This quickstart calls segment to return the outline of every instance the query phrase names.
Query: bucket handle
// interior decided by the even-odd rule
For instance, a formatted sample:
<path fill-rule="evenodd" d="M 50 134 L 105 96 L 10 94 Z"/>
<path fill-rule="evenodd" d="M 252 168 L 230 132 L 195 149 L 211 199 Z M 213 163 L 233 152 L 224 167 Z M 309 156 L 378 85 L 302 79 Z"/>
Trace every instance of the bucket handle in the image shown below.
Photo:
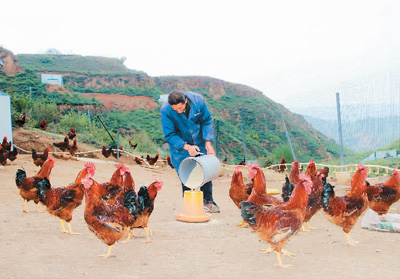
<path fill-rule="evenodd" d="M 205 155 L 204 153 L 200 153 L 200 152 L 193 157 L 199 157 Z"/>

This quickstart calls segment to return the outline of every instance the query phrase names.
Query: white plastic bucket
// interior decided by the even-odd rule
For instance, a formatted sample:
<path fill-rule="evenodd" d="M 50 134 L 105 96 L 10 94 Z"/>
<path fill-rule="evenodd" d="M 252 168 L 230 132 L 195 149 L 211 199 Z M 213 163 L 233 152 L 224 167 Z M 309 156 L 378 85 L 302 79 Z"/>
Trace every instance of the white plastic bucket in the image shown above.
<path fill-rule="evenodd" d="M 196 157 L 188 157 L 182 161 L 179 167 L 179 177 L 182 183 L 186 186 L 192 189 L 195 189 L 216 178 L 220 174 L 221 170 L 221 164 L 217 157 L 212 155 L 201 155 Z"/>

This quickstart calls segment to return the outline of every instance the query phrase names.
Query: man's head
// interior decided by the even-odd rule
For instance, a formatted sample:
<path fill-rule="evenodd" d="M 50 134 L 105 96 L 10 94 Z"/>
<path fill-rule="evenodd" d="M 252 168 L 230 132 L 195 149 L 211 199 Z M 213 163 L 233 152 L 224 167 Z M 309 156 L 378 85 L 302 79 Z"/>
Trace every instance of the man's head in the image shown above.
<path fill-rule="evenodd" d="M 183 113 L 185 110 L 187 102 L 186 96 L 184 95 L 183 91 L 178 90 L 174 90 L 170 92 L 168 96 L 168 102 L 171 106 L 172 109 L 178 113 Z"/>

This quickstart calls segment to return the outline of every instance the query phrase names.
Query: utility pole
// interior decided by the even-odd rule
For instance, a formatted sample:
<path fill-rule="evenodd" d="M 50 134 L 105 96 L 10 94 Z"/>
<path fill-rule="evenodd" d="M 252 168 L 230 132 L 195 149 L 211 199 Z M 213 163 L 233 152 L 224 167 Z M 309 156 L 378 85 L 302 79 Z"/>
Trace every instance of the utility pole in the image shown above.
<path fill-rule="evenodd" d="M 281 115 L 285 131 L 286 135 L 291 151 L 293 159 L 294 162 L 296 159 L 296 158 L 293 148 L 289 134 L 287 128 L 286 123 L 282 112 L 281 110 Z"/>
<path fill-rule="evenodd" d="M 338 125 L 339 138 L 340 148 L 340 157 L 341 165 L 344 166 L 344 162 L 343 147 L 342 129 L 341 119 L 340 104 L 340 99 L 339 94 L 337 91 L 336 96 L 337 109 Z M 344 167 L 343 170 L 344 172 Z"/>
<path fill-rule="evenodd" d="M 248 162 L 247 157 L 246 145 L 245 141 L 244 132 L 242 121 L 242 118 L 240 113 L 240 109 L 238 107 L 237 111 L 238 109 L 239 116 L 240 118 L 239 119 L 241 128 L 242 140 L 243 144 L 244 156 L 246 162 Z"/>

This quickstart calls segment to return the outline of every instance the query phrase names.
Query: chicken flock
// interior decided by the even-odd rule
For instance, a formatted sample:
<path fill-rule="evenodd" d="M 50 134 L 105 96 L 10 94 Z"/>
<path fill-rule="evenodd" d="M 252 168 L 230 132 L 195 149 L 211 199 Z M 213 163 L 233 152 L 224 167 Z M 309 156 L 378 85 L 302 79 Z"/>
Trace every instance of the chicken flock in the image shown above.
<path fill-rule="evenodd" d="M 256 163 L 250 164 L 248 170 L 250 182 L 245 184 L 240 166 L 236 166 L 233 173 L 229 193 L 230 198 L 241 211 L 242 223 L 238 224 L 239 227 L 249 227 L 258 234 L 260 239 L 270 244 L 265 253 L 275 251 L 279 267 L 286 268 L 290 266 L 282 263 L 281 254 L 292 257 L 295 255 L 283 249 L 290 238 L 298 233 L 302 227 L 303 232 L 314 230 L 308 223 L 317 212 L 321 210 L 329 221 L 342 229 L 347 240 L 347 245 L 357 246 L 357 242 L 350 237 L 350 232 L 361 215 L 369 208 L 381 215 L 387 213 L 391 205 L 400 199 L 400 182 L 399 173 L 394 169 L 392 175 L 386 182 L 372 185 L 367 182 L 368 169 L 360 164 L 352 177 L 350 191 L 343 196 L 336 196 L 334 186 L 327 182 L 329 169 L 316 169 L 315 162 L 311 159 L 304 173 L 300 172 L 299 164 L 297 160 L 292 163 L 293 167 L 282 186 L 282 199 L 275 198 L 267 193 L 266 180 L 263 172 Z"/>
<path fill-rule="evenodd" d="M 344 196 L 336 196 L 334 186 L 327 181 L 329 168 L 317 169 L 312 158 L 303 174 L 299 162 L 295 160 L 282 185 L 281 199 L 268 194 L 265 175 L 257 163 L 250 163 L 247 168 L 250 180 L 246 184 L 241 170 L 245 168 L 241 163 L 235 166 L 230 182 L 229 197 L 240 210 L 241 223 L 237 226 L 256 232 L 260 239 L 270 245 L 265 253 L 275 252 L 279 267 L 286 268 L 290 266 L 282 263 L 281 255 L 294 257 L 294 254 L 284 249 L 289 240 L 301 230 L 305 232 L 315 229 L 308 224 L 317 212 L 322 211 L 329 222 L 343 229 L 348 245 L 357 247 L 357 242 L 350 237 L 350 233 L 360 216 L 369 208 L 381 215 L 388 213 L 390 206 L 400 200 L 400 175 L 395 169 L 387 182 L 371 185 L 367 180 L 369 169 L 360 164 L 352 177 L 350 190 Z M 108 181 L 99 182 L 95 180 L 96 166 L 90 162 L 85 164 L 83 168 L 69 185 L 53 187 L 51 173 L 56 164 L 55 159 L 49 155 L 50 149 L 48 146 L 41 154 L 32 149 L 33 163 L 41 169 L 35 174 L 29 177 L 24 169 L 18 169 L 15 176 L 15 182 L 20 194 L 24 201 L 23 212 L 30 212 L 26 209 L 28 201 L 34 201 L 36 208 L 36 212 L 40 212 L 38 205 L 42 204 L 48 213 L 59 218 L 63 233 L 76 234 L 71 227 L 74 210 L 84 202 L 84 218 L 90 231 L 109 248 L 102 257 L 110 257 L 114 246 L 117 242 L 129 241 L 134 229 L 143 229 L 146 236 L 146 242 L 150 242 L 152 232 L 148 225 L 150 217 L 154 209 L 157 194 L 163 186 L 163 182 L 159 179 L 137 189 L 130 169 L 125 164 L 117 164 L 116 169 Z M 6 161 L 11 151 L 11 144 L 5 137 L 0 145 L 0 162 Z M 155 157 L 134 157 L 135 163 L 142 165 L 154 165 L 160 157 L 158 153 Z M 72 128 L 63 141 L 67 145 L 71 137 L 76 144 L 76 133 Z M 101 151 L 106 158 L 114 154 L 114 149 L 103 146 Z M 285 172 L 281 167 L 277 172 Z M 171 163 L 168 155 L 166 162 Z M 121 146 L 118 151 L 123 151 Z"/>
<path fill-rule="evenodd" d="M 48 213 L 59 218 L 62 226 L 62 232 L 73 235 L 78 233 L 73 231 L 70 224 L 75 209 L 85 200 L 84 218 L 90 230 L 103 242 L 109 246 L 107 253 L 100 255 L 105 258 L 110 257 L 114 243 L 124 239 L 128 240 L 134 229 L 140 228 L 146 232 L 146 242 L 150 242 L 151 231 L 148 226 L 150 216 L 153 211 L 155 199 L 164 184 L 161 180 L 157 179 L 147 186 L 142 186 L 136 191 L 133 177 L 129 168 L 122 164 L 117 164 L 116 168 L 109 181 L 99 183 L 94 178 L 96 167 L 92 162 L 87 162 L 71 184 L 52 188 L 50 174 L 55 165 L 55 160 L 49 155 L 38 172 L 32 176 L 28 176 L 24 169 L 17 169 L 15 183 L 24 202 L 23 212 L 30 212 L 26 210 L 27 201 L 34 201 L 36 208 L 36 212 L 40 212 L 38 207 L 39 203 L 43 205 Z"/>

